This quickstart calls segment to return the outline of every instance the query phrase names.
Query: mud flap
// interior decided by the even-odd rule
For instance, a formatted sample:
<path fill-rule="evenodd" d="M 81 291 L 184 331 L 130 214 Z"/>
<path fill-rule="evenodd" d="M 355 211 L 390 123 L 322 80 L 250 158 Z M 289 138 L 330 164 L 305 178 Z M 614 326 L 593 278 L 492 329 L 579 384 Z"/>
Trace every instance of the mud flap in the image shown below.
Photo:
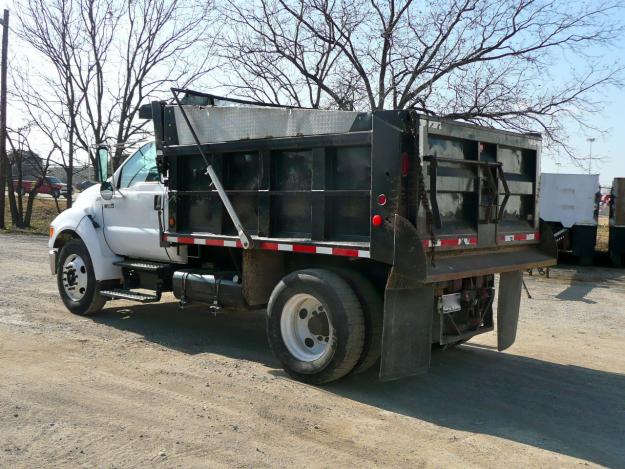
<path fill-rule="evenodd" d="M 497 343 L 499 351 L 505 350 L 515 342 L 520 306 L 523 275 L 523 271 L 514 271 L 500 274 L 497 314 Z"/>
<path fill-rule="evenodd" d="M 432 285 L 426 285 L 416 282 L 413 278 L 401 275 L 393 267 L 387 283 L 384 302 L 384 316 L 381 363 L 379 376 L 381 380 L 391 380 L 427 372 L 430 365 L 431 352 L 432 322 L 435 303 L 435 291 Z"/>

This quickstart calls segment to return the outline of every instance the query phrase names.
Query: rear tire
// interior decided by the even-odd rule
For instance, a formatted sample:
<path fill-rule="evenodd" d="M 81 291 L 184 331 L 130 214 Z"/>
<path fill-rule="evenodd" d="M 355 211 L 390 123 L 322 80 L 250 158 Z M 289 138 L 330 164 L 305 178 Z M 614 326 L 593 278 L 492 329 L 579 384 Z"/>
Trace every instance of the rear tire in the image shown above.
<path fill-rule="evenodd" d="M 347 269 L 337 269 L 336 271 L 350 286 L 354 290 L 362 308 L 364 316 L 365 328 L 365 333 L 363 349 L 360 359 L 350 374 L 359 374 L 365 372 L 377 362 L 381 355 L 382 334 L 383 326 L 383 315 L 384 305 L 382 297 L 377 289 L 370 280 L 360 273 Z"/>
<path fill-rule="evenodd" d="M 271 294 L 267 310 L 267 332 L 269 343 L 274 354 L 289 375 L 300 381 L 312 384 L 322 384 L 336 380 L 348 374 L 358 362 L 363 349 L 365 331 L 363 312 L 358 298 L 347 282 L 337 274 L 319 269 L 308 269 L 291 273 L 282 279 Z"/>
<path fill-rule="evenodd" d="M 103 307 L 107 300 L 99 294 L 99 285 L 96 280 L 92 262 L 88 251 L 82 240 L 74 239 L 67 242 L 63 247 L 60 254 L 57 269 L 57 284 L 60 296 L 69 311 L 79 315 L 90 315 L 99 312 Z"/>

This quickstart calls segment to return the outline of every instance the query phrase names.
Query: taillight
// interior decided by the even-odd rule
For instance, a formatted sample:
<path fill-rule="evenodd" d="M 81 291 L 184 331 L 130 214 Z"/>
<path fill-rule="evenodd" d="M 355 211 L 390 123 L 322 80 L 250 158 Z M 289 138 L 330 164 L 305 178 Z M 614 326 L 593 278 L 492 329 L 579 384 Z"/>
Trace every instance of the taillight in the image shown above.
<path fill-rule="evenodd" d="M 175 217 L 171 216 L 170 218 L 169 216 L 169 227 L 172 228 L 175 226 L 176 222 Z"/>
<path fill-rule="evenodd" d="M 375 215 L 373 215 L 371 222 L 373 226 L 378 227 L 382 225 L 383 221 L 383 219 L 381 215 L 377 214 Z"/>
<path fill-rule="evenodd" d="M 387 202 L 387 198 L 385 194 L 380 194 L 379 196 L 378 194 L 377 200 L 378 204 L 382 206 L 386 205 Z"/>
<path fill-rule="evenodd" d="M 54 235 L 54 230 L 53 226 L 50 226 L 49 229 L 49 236 L 51 239 Z"/>

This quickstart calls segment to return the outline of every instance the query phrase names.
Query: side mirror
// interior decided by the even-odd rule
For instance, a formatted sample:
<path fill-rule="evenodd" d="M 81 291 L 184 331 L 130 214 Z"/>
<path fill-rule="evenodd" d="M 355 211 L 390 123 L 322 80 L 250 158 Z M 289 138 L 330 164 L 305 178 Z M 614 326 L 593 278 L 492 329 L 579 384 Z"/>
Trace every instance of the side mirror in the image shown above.
<path fill-rule="evenodd" d="M 103 182 L 107 180 L 110 176 L 109 167 L 109 148 L 104 145 L 99 145 L 97 149 L 96 156 L 96 164 L 97 178 L 99 182 Z"/>
<path fill-rule="evenodd" d="M 103 181 L 100 186 L 100 191 L 102 199 L 107 200 L 111 200 L 113 196 L 114 191 L 113 190 L 113 186 L 110 181 Z"/>

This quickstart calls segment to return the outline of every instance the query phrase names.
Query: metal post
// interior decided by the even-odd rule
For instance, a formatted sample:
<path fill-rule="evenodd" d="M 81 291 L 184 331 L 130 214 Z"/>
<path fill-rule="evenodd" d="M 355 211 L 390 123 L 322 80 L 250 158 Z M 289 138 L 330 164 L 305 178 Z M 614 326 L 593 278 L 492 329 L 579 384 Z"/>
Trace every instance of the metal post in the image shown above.
<path fill-rule="evenodd" d="M 8 35 L 9 29 L 9 10 L 5 8 L 2 23 L 3 28 L 2 39 L 2 55 L 0 65 L 0 158 L 0 228 L 5 228 L 5 192 L 7 176 L 7 164 L 8 160 L 6 152 L 6 116 L 7 94 L 7 87 L 6 83 L 7 71 Z"/>
<path fill-rule="evenodd" d="M 597 139 L 593 138 L 587 138 L 587 140 L 589 143 L 589 148 L 588 167 L 588 174 L 591 174 L 592 154 L 592 146 L 593 142 Z"/>

